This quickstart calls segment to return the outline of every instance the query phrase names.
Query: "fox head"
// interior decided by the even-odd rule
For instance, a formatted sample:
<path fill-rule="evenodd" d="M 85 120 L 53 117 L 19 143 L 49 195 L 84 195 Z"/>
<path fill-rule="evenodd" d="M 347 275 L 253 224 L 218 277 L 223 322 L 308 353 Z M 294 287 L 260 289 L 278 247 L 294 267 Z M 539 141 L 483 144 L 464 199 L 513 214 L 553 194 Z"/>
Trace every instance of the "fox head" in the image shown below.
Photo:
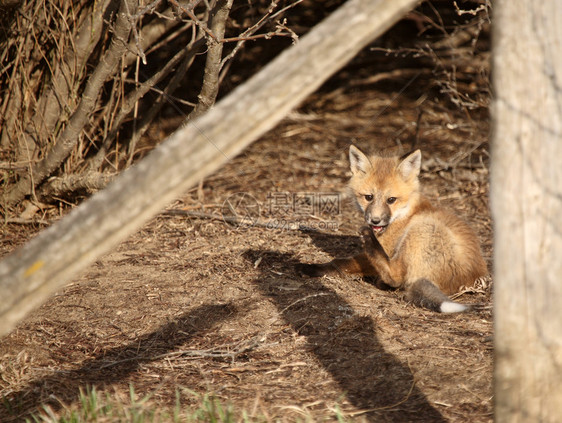
<path fill-rule="evenodd" d="M 419 183 L 418 179 L 421 163 L 421 151 L 417 150 L 403 157 L 394 157 L 368 156 L 352 144 L 349 151 L 350 164 L 352 175 L 349 185 L 365 218 L 366 222 L 377 236 L 385 232 L 392 223 L 409 215 L 412 207 L 419 197 Z"/>

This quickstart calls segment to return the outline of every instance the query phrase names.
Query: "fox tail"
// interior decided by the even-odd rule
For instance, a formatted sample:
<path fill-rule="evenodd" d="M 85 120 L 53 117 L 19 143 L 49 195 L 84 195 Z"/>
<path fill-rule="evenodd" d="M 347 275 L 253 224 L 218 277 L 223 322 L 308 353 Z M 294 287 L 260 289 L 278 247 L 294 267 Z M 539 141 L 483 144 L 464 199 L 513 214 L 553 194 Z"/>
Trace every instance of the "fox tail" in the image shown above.
<path fill-rule="evenodd" d="M 406 295 L 407 299 L 418 306 L 442 313 L 455 313 L 467 311 L 469 307 L 453 301 L 448 297 L 433 283 L 427 279 L 419 279 L 407 288 Z"/>

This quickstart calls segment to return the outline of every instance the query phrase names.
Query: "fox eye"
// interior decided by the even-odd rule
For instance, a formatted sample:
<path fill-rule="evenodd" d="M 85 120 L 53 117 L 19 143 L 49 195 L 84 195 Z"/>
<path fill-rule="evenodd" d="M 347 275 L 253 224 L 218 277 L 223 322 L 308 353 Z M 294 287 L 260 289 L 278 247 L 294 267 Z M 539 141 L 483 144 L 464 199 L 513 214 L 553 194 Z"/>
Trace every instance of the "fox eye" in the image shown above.
<path fill-rule="evenodd" d="M 373 200 L 373 195 L 371 194 L 366 194 L 368 195 L 364 195 L 365 200 L 370 202 L 371 201 Z"/>
<path fill-rule="evenodd" d="M 396 197 L 389 197 L 387 200 L 387 204 L 391 205 L 395 203 L 397 199 Z"/>

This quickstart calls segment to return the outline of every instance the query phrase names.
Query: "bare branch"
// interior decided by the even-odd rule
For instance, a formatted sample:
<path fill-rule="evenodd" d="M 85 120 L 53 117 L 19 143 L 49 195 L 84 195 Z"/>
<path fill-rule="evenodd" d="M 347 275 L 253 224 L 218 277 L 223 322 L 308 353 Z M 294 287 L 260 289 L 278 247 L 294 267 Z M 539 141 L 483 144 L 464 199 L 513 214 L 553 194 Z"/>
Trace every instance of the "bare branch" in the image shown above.
<path fill-rule="evenodd" d="M 63 197 L 75 192 L 80 191 L 86 194 L 92 194 L 106 187 L 109 182 L 113 179 L 115 175 L 111 174 L 94 172 L 90 172 L 85 174 L 74 174 L 50 179 L 43 184 L 37 194 L 40 200 L 47 201 L 54 197 Z"/>
<path fill-rule="evenodd" d="M 124 65 L 129 66 L 138 58 L 137 50 L 142 51 L 145 55 L 154 50 L 154 46 L 158 40 L 172 29 L 180 24 L 178 21 L 170 19 L 153 19 L 148 24 L 143 26 L 141 31 L 135 37 L 131 42 L 129 46 L 129 51 L 124 59 Z M 169 10 L 159 15 L 161 16 L 171 16 L 171 11 Z"/>
<path fill-rule="evenodd" d="M 155 103 L 144 115 L 140 123 L 137 127 L 131 138 L 130 143 L 128 160 L 128 166 L 132 162 L 136 145 L 138 141 L 148 128 L 149 125 L 159 112 L 165 103 L 169 101 L 169 94 L 175 91 L 183 78 L 187 69 L 190 67 L 195 57 L 194 53 L 185 56 L 180 65 L 167 85 L 162 94 Z"/>
<path fill-rule="evenodd" d="M 127 95 L 123 102 L 119 112 L 113 123 L 113 128 L 105 138 L 103 143 L 100 149 L 96 155 L 91 161 L 89 165 L 89 169 L 97 169 L 102 163 L 104 157 L 111 144 L 114 140 L 125 118 L 130 114 L 133 109 L 135 104 L 149 91 L 154 89 L 155 85 L 170 74 L 180 62 L 186 59 L 192 60 L 205 42 L 201 39 L 177 53 L 166 65 L 150 78 L 144 82 L 134 91 Z M 162 95 L 166 95 L 166 93 L 159 90 Z M 128 157 L 132 160 L 132 154 Z M 151 116 L 153 113 L 149 113 Z"/>
<path fill-rule="evenodd" d="M 64 60 L 57 65 L 52 75 L 52 81 L 46 93 L 39 99 L 34 118 L 31 125 L 26 128 L 26 137 L 31 138 L 44 139 L 43 144 L 48 143 L 45 138 L 54 133 L 56 125 L 60 122 L 62 114 L 75 108 L 76 88 L 76 81 L 80 76 L 86 63 L 102 33 L 101 29 L 103 25 L 104 15 L 110 4 L 111 0 L 106 0 L 94 6 L 92 16 L 84 22 L 74 42 L 74 48 L 67 48 L 64 53 Z"/>
<path fill-rule="evenodd" d="M 198 97 L 199 102 L 189 115 L 187 121 L 194 119 L 203 114 L 213 105 L 218 94 L 219 86 L 219 78 L 221 66 L 223 43 L 219 41 L 224 38 L 226 22 L 234 0 L 219 0 L 211 13 L 210 22 L 211 20 L 211 32 L 215 34 L 214 37 L 208 37 L 207 42 L 208 49 L 202 87 L 201 91 Z"/>

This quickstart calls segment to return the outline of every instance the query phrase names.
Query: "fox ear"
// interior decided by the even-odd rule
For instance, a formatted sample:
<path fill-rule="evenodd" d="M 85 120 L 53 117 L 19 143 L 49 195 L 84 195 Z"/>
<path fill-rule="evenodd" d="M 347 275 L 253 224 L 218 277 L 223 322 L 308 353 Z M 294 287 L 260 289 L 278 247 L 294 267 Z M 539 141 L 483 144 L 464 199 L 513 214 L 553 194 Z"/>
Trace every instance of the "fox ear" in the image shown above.
<path fill-rule="evenodd" d="M 360 150 L 355 146 L 351 144 L 349 151 L 349 155 L 350 165 L 351 171 L 354 175 L 359 172 L 363 173 L 367 173 L 371 165 L 369 160 L 367 156 Z"/>
<path fill-rule="evenodd" d="M 400 173 L 405 180 L 408 180 L 413 177 L 415 178 L 419 175 L 421 166 L 421 150 L 417 150 L 403 158 L 397 168 Z"/>

